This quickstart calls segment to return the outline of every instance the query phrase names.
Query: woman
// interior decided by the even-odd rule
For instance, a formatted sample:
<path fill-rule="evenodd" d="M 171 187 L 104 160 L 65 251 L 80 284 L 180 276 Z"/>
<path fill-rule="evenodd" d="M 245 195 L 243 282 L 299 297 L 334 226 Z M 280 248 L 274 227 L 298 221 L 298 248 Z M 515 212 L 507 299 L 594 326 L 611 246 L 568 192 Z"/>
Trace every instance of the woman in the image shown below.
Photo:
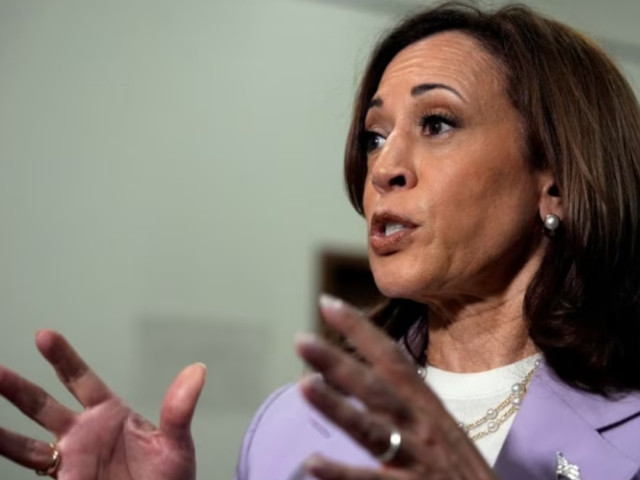
<path fill-rule="evenodd" d="M 352 202 L 368 222 L 370 263 L 379 289 L 391 300 L 371 316 L 381 331 L 340 300 L 323 296 L 320 307 L 327 324 L 345 337 L 359 355 L 354 356 L 311 336 L 297 339 L 298 354 L 321 374 L 275 392 L 258 412 L 245 437 L 238 465 L 238 480 L 304 478 L 307 474 L 327 480 L 459 478 L 463 479 L 508 478 L 640 479 L 640 406 L 639 257 L 636 251 L 640 189 L 640 113 L 631 89 L 606 55 L 587 39 L 568 28 L 517 6 L 486 14 L 470 7 L 447 5 L 411 17 L 384 38 L 372 56 L 359 91 L 346 151 L 346 178 Z M 39 332 L 36 345 L 87 410 L 73 414 L 34 385 L 7 370 L 0 370 L 0 392 L 58 438 L 53 446 L 4 431 L 0 432 L 0 453 L 23 465 L 61 479 L 189 479 L 195 475 L 189 424 L 205 376 L 202 366 L 190 366 L 175 379 L 163 402 L 159 429 L 143 421 L 114 396 L 57 333 Z"/>

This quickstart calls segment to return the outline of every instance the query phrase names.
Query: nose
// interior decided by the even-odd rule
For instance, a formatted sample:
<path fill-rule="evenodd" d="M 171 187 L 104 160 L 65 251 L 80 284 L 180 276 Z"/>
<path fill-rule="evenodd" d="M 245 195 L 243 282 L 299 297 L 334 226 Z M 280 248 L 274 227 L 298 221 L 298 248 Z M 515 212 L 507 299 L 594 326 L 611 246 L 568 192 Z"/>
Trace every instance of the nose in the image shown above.
<path fill-rule="evenodd" d="M 374 187 L 379 194 L 385 194 L 395 190 L 408 189 L 413 188 L 417 182 L 417 177 L 412 162 L 410 149 L 402 146 L 400 139 L 394 138 L 393 140 L 389 139 L 373 161 L 371 167 L 371 181 Z"/>

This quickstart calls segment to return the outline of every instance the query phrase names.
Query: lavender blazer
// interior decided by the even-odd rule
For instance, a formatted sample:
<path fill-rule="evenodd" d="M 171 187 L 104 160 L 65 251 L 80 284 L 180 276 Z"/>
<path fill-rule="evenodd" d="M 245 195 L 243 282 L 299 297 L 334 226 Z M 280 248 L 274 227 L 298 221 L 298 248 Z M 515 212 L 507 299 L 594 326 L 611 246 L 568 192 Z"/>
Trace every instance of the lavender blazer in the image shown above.
<path fill-rule="evenodd" d="M 541 365 L 532 381 L 522 406 L 516 417 L 494 468 L 501 480 L 556 480 L 556 453 L 561 452 L 568 461 L 579 466 L 582 480 L 640 480 L 640 392 L 606 398 L 574 389 L 559 380 L 545 365 Z M 301 472 L 300 466 L 309 455 L 316 452 L 349 464 L 363 466 L 376 466 L 378 461 L 306 403 L 295 385 L 282 388 L 271 395 L 257 413 L 246 432 L 237 466 L 236 480 L 301 480 L 309 478 Z"/>

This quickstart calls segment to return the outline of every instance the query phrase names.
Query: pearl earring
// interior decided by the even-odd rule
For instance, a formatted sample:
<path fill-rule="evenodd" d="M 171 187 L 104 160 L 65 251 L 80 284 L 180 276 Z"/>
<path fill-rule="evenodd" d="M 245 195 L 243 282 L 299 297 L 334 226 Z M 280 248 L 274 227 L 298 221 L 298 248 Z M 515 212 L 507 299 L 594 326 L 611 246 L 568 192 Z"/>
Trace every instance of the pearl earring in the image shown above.
<path fill-rule="evenodd" d="M 560 220 L 558 216 L 553 214 L 547 214 L 544 220 L 545 233 L 550 236 L 553 235 L 560 225 Z"/>

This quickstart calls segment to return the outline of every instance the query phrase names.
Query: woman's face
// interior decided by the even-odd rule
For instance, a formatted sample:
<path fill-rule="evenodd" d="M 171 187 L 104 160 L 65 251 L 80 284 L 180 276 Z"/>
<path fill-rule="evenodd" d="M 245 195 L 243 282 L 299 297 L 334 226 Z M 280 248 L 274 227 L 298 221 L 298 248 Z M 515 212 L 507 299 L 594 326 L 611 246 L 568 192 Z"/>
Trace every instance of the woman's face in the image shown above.
<path fill-rule="evenodd" d="M 365 119 L 368 168 L 363 201 L 369 232 L 369 254 L 372 270 L 379 288 L 387 296 L 426 301 L 501 295 L 523 277 L 525 287 L 539 260 L 541 233 L 538 205 L 546 176 L 531 169 L 526 161 L 522 120 L 507 96 L 504 74 L 499 63 L 470 36 L 455 30 L 437 34 L 410 45 L 400 52 L 386 68 Z"/>

